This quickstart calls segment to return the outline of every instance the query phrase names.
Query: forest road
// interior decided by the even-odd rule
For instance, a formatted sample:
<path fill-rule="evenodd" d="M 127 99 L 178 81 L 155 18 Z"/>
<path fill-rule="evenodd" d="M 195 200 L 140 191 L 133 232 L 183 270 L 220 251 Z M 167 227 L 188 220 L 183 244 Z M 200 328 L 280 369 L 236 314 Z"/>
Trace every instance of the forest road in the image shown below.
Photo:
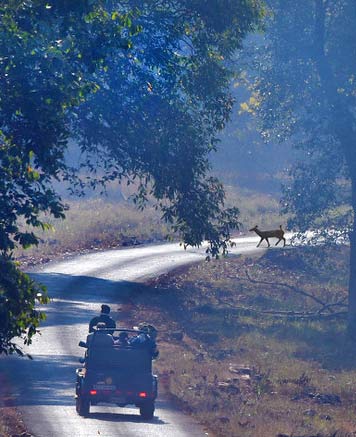
<path fill-rule="evenodd" d="M 74 390 L 75 382 L 75 368 L 80 366 L 78 362 L 84 351 L 78 347 L 78 342 L 86 338 L 89 320 L 98 313 L 101 303 L 118 304 L 130 295 L 130 290 L 143 282 L 180 266 L 201 261 L 205 258 L 204 248 L 184 250 L 177 244 L 164 244 L 154 246 L 113 250 L 77 256 L 58 262 L 49 263 L 30 273 L 32 277 L 47 286 L 52 301 L 45 308 L 47 319 L 41 328 L 41 335 L 35 336 L 33 344 L 25 350 L 33 356 L 33 360 L 14 356 L 2 358 L 0 362 L 0 372 L 5 372 L 14 388 L 14 404 L 20 411 L 29 432 L 36 437 L 116 437 L 120 436 L 191 437 L 208 435 L 206 431 L 188 416 L 180 412 L 165 399 L 158 397 L 154 419 L 150 422 L 143 421 L 140 417 L 137 408 L 106 406 L 93 406 L 89 418 L 78 417 L 75 408 Z M 236 239 L 236 246 L 231 250 L 231 254 L 254 253 L 256 248 L 259 237 L 242 237 Z M 120 315 L 115 312 L 115 304 L 112 313 L 114 319 L 119 319 Z"/>

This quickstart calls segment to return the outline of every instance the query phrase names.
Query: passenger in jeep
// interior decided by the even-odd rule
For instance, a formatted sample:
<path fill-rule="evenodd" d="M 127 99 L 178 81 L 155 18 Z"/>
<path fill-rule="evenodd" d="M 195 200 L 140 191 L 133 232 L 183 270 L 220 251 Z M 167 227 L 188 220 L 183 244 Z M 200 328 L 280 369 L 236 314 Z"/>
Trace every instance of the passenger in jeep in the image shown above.
<path fill-rule="evenodd" d="M 152 358 L 156 358 L 159 356 L 159 352 L 157 348 L 156 342 L 157 330 L 152 325 L 145 323 L 140 323 L 137 328 L 142 332 L 134 338 L 130 339 L 129 344 L 132 346 L 140 348 L 146 348 L 150 351 Z"/>
<path fill-rule="evenodd" d="M 104 322 L 99 322 L 96 327 L 96 332 L 93 332 L 88 335 L 86 340 L 87 348 L 100 347 L 112 347 L 114 344 L 114 340 L 112 335 L 106 330 L 106 326 Z"/>
<path fill-rule="evenodd" d="M 124 332 L 120 332 L 117 338 L 118 339 L 114 341 L 114 344 L 115 346 L 124 347 L 130 346 L 129 340 L 128 333 L 123 331 Z"/>

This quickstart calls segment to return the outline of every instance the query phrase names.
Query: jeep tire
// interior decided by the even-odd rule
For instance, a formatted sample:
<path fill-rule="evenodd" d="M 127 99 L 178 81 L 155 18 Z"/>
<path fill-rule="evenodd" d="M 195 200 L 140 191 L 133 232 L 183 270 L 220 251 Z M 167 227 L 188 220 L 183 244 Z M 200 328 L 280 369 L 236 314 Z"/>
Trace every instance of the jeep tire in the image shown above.
<path fill-rule="evenodd" d="M 154 416 L 155 406 L 153 401 L 148 401 L 150 402 L 146 402 L 140 406 L 140 414 L 143 420 L 152 420 L 153 416 Z"/>
<path fill-rule="evenodd" d="M 79 415 L 85 417 L 89 415 L 90 407 L 90 403 L 88 399 L 84 397 L 80 396 L 77 396 L 76 401 L 76 410 L 78 414 Z"/>

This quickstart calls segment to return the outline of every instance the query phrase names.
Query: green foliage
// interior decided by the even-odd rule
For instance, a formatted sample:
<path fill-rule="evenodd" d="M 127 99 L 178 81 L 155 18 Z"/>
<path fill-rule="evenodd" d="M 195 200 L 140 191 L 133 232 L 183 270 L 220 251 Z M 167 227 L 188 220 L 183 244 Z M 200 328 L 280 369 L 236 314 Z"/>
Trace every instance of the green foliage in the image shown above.
<path fill-rule="evenodd" d="M 226 234 L 220 233 L 229 222 L 233 228 L 237 226 L 237 210 L 227 210 L 219 216 L 218 210 L 223 210 L 224 194 L 219 182 L 209 177 L 210 166 L 209 155 L 218 146 L 217 134 L 225 125 L 233 105 L 229 89 L 232 72 L 227 66 L 233 52 L 240 47 L 242 35 L 254 28 L 261 13 L 253 2 L 241 3 L 220 0 L 214 2 L 214 9 L 202 1 L 190 2 L 183 1 L 155 2 L 148 5 L 143 2 L 138 2 L 140 13 L 134 21 L 143 30 L 133 36 L 129 56 L 114 57 L 107 60 L 108 70 L 96 78 L 100 88 L 78 111 L 78 117 L 73 121 L 76 125 L 76 138 L 86 159 L 84 163 L 96 177 L 99 164 L 105 176 L 99 182 L 103 183 L 114 178 L 127 178 L 131 183 L 136 179 L 140 181 L 135 202 L 142 208 L 150 194 L 157 199 L 157 207 L 163 210 L 163 218 L 171 223 L 186 244 L 199 244 L 205 239 L 211 243 L 209 251 L 215 256 L 221 248 L 226 249 Z M 240 9 L 245 11 L 243 18 L 239 13 Z"/>
<path fill-rule="evenodd" d="M 33 335 L 37 332 L 40 322 L 45 319 L 45 314 L 39 309 L 34 307 L 37 304 L 46 304 L 49 300 L 44 287 L 37 284 L 33 281 L 25 274 L 20 271 L 10 258 L 1 255 L 0 260 L 1 281 L 0 284 L 0 353 L 11 354 L 15 352 L 21 355 L 23 355 L 20 345 L 14 342 L 13 338 L 18 337 L 22 338 L 25 344 L 31 344 Z"/>
<path fill-rule="evenodd" d="M 51 2 L 40 0 L 7 0 L 0 5 L 0 248 L 3 256 L 8 256 L 16 245 L 27 247 L 38 242 L 36 234 L 19 225 L 20 219 L 33 228 L 47 228 L 41 217 L 45 214 L 64 218 L 64 205 L 53 188 L 53 180 L 69 181 L 73 191 L 80 191 L 87 183 L 78 177 L 78 168 L 71 168 L 65 158 L 69 139 L 76 140 L 84 157 L 81 166 L 90 172 L 89 185 L 94 187 L 125 176 L 129 181 L 140 180 L 135 202 L 142 208 L 149 193 L 157 199 L 157 207 L 162 209 L 164 218 L 171 222 L 186 244 L 199 245 L 204 238 L 210 242 L 209 255 L 217 256 L 220 249 L 226 250 L 230 229 L 238 225 L 236 208 L 224 211 L 224 192 L 220 183 L 209 177 L 209 153 L 216 148 L 218 132 L 224 127 L 232 107 L 229 85 L 231 76 L 228 63 L 246 33 L 255 28 L 262 13 L 257 0 L 215 0 L 211 2 L 179 0 L 147 2 L 140 0 L 106 2 L 102 0 L 72 2 L 65 0 Z M 1 275 L 0 286 L 6 280 Z"/>
<path fill-rule="evenodd" d="M 58 218 L 64 218 L 64 206 L 52 186 L 53 179 L 59 180 L 66 171 L 64 156 L 71 128 L 69 113 L 98 88 L 90 73 L 101 69 L 107 51 L 116 48 L 127 47 L 129 39 L 123 36 L 124 29 L 127 33 L 131 27 L 127 15 L 117 14 L 114 22 L 101 2 L 77 2 L 57 1 L 53 3 L 36 0 L 26 2 L 14 0 L 0 3 L 0 12 L 0 240 L 1 264 L 0 273 L 1 317 L 0 353 L 21 353 L 20 346 L 11 339 L 21 336 L 28 345 L 45 315 L 34 307 L 36 303 L 48 303 L 44 290 L 22 273 L 12 259 L 12 251 L 17 245 L 24 248 L 38 244 L 38 238 L 31 228 L 49 229 L 49 225 L 42 220 L 43 213 Z"/>
<path fill-rule="evenodd" d="M 34 234 L 19 230 L 18 219 L 23 217 L 27 225 L 38 227 L 46 226 L 39 218 L 39 212 L 46 212 L 55 217 L 64 217 L 63 205 L 51 186 L 53 178 L 59 179 L 66 170 L 64 155 L 70 133 L 69 112 L 98 89 L 88 70 L 100 69 L 107 49 L 122 46 L 121 36 L 126 18 L 120 15 L 119 23 L 113 22 L 100 2 L 91 2 L 92 6 L 84 4 L 74 6 L 65 1 L 52 4 L 41 1 L 8 1 L 0 6 L 0 109 L 0 203 L 0 250 L 4 253 L 13 249 L 15 242 L 25 246 L 38 243 Z M 105 45 L 95 51 L 100 42 Z"/>
<path fill-rule="evenodd" d="M 164 219 L 172 224 L 173 230 L 179 233 L 183 236 L 184 246 L 198 246 L 205 240 L 210 243 L 206 251 L 208 258 L 213 257 L 217 257 L 221 249 L 224 255 L 227 251 L 231 230 L 238 228 L 239 224 L 237 217 L 240 211 L 236 208 L 223 209 L 225 194 L 221 184 L 214 178 L 209 178 L 206 182 L 200 183 L 179 195 L 167 206 L 161 206 L 164 213 Z"/>
<path fill-rule="evenodd" d="M 0 291 L 2 295 L 1 316 L 4 322 L 1 326 L 0 353 L 20 352 L 20 347 L 11 342 L 12 337 L 20 336 L 29 344 L 43 316 L 35 307 L 35 301 L 46 303 L 46 298 L 36 298 L 40 288 L 24 275 L 12 261 L 12 251 L 15 246 L 27 247 L 38 244 L 38 238 L 30 228 L 46 229 L 49 225 L 40 218 L 45 213 L 57 218 L 64 217 L 64 206 L 52 187 L 53 179 L 59 179 L 66 170 L 64 156 L 70 131 L 69 112 L 82 103 L 98 87 L 87 72 L 100 69 L 107 49 L 127 46 L 127 38 L 122 38 L 122 30 L 130 31 L 130 26 L 124 27 L 125 18 L 120 14 L 117 21 L 112 21 L 101 2 L 75 2 L 59 1 L 54 4 L 39 0 L 27 1 L 9 0 L 0 4 L 0 250 L 1 262 Z M 95 50 L 102 43 L 102 48 Z"/>

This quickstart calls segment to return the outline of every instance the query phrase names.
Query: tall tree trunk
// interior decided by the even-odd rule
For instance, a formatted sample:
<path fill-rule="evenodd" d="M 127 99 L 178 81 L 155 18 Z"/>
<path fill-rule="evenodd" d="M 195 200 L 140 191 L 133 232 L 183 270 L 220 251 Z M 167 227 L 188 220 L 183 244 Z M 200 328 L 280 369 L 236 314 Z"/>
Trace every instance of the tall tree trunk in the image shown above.
<path fill-rule="evenodd" d="M 325 47 L 325 32 L 326 9 L 327 4 L 325 0 L 315 0 L 315 60 L 318 70 L 321 82 L 330 107 L 333 108 L 334 116 L 334 122 L 330 129 L 339 141 L 341 146 L 341 150 L 344 155 L 346 165 L 349 171 L 349 175 L 351 182 L 352 197 L 351 204 L 353 212 L 353 219 L 352 228 L 349 233 L 350 249 L 349 299 L 348 316 L 348 331 L 351 336 L 356 338 L 356 149 L 355 145 L 356 137 L 355 118 L 348 105 L 349 102 L 339 94 L 337 81 L 334 75 L 326 54 Z"/>
<path fill-rule="evenodd" d="M 349 297 L 348 320 L 348 331 L 350 335 L 354 338 L 356 338 L 356 162 L 352 159 L 350 171 L 352 192 L 353 225 L 352 229 L 349 234 L 350 246 L 350 263 L 349 270 L 350 268 L 349 279 Z"/>
<path fill-rule="evenodd" d="M 348 320 L 348 332 L 352 337 L 356 337 L 356 235 L 355 224 L 353 229 L 350 233 L 350 265 L 349 288 L 349 297 Z"/>

